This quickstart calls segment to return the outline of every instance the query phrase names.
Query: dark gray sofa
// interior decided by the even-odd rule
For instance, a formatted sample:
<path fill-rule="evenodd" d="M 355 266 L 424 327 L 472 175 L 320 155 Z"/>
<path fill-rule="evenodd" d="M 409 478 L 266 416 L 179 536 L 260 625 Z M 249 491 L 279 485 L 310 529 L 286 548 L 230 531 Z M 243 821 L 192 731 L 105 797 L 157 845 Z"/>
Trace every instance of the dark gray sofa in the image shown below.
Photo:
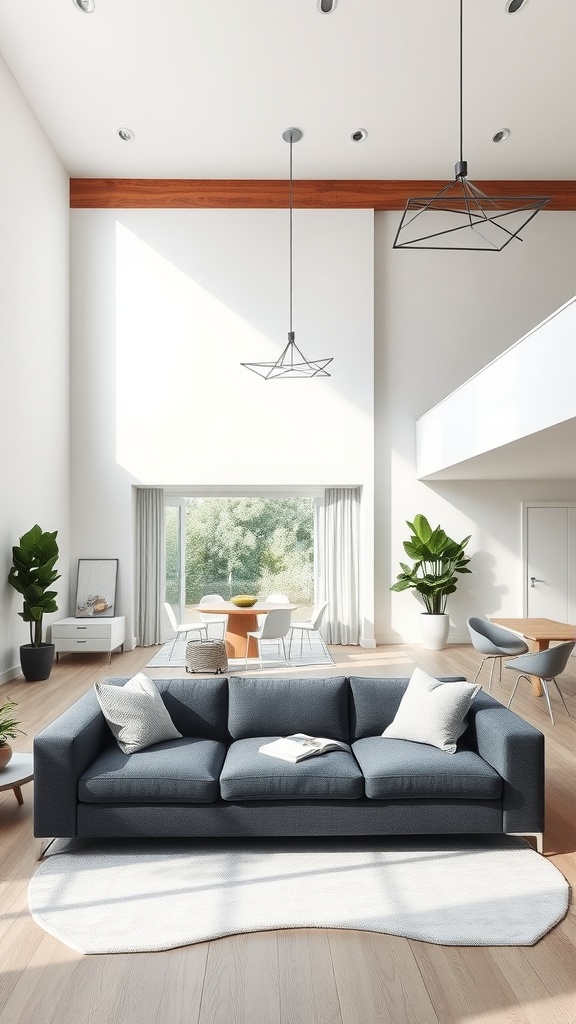
<path fill-rule="evenodd" d="M 182 737 L 127 756 L 119 749 L 92 690 L 35 737 L 34 833 L 38 837 L 203 837 L 495 833 L 536 836 L 540 850 L 544 825 L 544 739 L 541 733 L 482 691 L 475 698 L 455 755 L 420 743 L 380 737 L 396 712 L 408 679 L 366 677 L 292 678 L 235 676 L 154 680 Z M 353 754 L 336 750 L 294 765 L 258 753 L 258 747 L 267 740 L 296 732 L 329 737 L 351 743 Z M 120 686 L 126 678 L 106 680 Z"/>

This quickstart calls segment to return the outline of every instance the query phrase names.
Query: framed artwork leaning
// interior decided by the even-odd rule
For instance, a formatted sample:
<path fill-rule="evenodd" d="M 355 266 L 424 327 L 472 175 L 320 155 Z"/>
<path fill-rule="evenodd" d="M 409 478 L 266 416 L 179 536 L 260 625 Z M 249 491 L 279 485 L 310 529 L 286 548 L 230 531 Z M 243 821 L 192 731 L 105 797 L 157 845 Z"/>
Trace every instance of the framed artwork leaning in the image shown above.
<path fill-rule="evenodd" d="M 78 567 L 75 608 L 74 617 L 113 617 L 115 612 L 118 559 L 78 559 Z"/>

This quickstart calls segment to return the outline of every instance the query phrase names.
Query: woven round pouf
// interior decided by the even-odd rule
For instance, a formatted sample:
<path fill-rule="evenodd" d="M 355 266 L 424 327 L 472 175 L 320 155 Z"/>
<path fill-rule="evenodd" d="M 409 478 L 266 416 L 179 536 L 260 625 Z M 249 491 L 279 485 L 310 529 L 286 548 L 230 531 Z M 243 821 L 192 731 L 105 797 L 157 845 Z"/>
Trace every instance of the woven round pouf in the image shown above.
<path fill-rule="evenodd" d="M 224 641 L 220 639 L 211 639 L 207 640 L 193 640 L 188 642 L 186 646 L 185 664 L 187 673 L 199 672 L 206 672 L 218 674 L 228 669 L 228 660 Z"/>

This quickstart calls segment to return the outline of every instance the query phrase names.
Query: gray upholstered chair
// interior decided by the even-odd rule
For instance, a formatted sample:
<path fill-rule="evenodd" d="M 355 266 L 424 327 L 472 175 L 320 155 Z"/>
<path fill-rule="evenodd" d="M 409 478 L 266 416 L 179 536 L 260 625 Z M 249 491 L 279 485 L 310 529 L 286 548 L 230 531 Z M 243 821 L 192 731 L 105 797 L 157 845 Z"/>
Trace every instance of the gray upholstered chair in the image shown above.
<path fill-rule="evenodd" d="M 476 682 L 483 666 L 488 659 L 492 661 L 488 690 L 491 691 L 495 660 L 499 658 L 499 677 L 501 682 L 502 674 L 502 658 L 523 655 L 529 651 L 528 645 L 516 634 L 501 627 L 494 625 L 484 618 L 472 617 L 467 620 L 467 624 L 473 647 L 484 656 L 473 681 Z"/>
<path fill-rule="evenodd" d="M 519 681 L 523 678 L 530 681 L 530 676 L 535 676 L 540 679 L 550 715 L 552 724 L 555 724 L 550 701 L 548 682 L 554 683 L 568 716 L 570 716 L 565 700 L 556 680 L 556 676 L 560 675 L 565 669 L 569 658 L 575 645 L 576 641 L 569 641 L 543 651 L 527 654 L 509 661 L 505 667 L 518 671 L 518 675 L 507 707 L 509 708 L 516 691 Z"/>

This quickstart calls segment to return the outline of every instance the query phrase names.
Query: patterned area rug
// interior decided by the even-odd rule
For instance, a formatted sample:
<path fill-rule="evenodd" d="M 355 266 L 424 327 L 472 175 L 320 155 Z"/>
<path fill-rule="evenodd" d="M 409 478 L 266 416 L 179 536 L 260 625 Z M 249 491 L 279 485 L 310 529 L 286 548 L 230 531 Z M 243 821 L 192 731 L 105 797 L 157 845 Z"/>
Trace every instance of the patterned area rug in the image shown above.
<path fill-rule="evenodd" d="M 266 669 L 285 666 L 290 668 L 295 667 L 334 664 L 333 659 L 318 640 L 312 639 L 311 644 L 305 641 L 302 648 L 302 655 L 300 655 L 300 643 L 295 641 L 292 646 L 292 654 L 286 664 L 281 655 L 279 659 L 277 646 L 273 641 L 264 649 L 263 658 L 263 665 Z M 185 657 L 186 641 L 177 641 L 172 654 L 172 640 L 163 645 L 160 651 L 148 662 L 146 667 L 160 667 L 185 668 Z M 229 671 L 240 671 L 245 669 L 245 660 L 241 659 L 229 659 Z M 248 658 L 248 669 L 252 672 L 259 669 L 259 659 Z"/>
<path fill-rule="evenodd" d="M 568 909 L 569 887 L 559 870 L 521 841 L 507 837 L 442 837 L 369 839 L 253 840 L 57 841 L 29 884 L 29 907 L 36 924 L 73 949 L 91 954 L 162 950 L 241 933 L 290 928 L 336 928 L 388 933 L 444 945 L 485 946 L 532 945 L 564 917 Z"/>

